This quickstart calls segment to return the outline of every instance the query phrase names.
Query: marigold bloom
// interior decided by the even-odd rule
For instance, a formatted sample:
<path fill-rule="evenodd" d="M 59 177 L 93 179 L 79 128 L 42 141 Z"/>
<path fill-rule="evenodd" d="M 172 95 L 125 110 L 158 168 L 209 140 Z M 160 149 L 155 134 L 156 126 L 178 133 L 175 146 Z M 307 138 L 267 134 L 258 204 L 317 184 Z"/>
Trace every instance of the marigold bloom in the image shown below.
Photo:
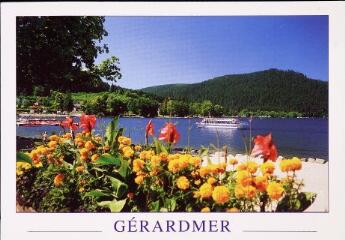
<path fill-rule="evenodd" d="M 91 141 L 87 141 L 85 144 L 85 148 L 89 151 L 93 149 L 95 147 L 93 143 Z"/>
<path fill-rule="evenodd" d="M 137 152 L 142 150 L 142 147 L 140 145 L 136 145 L 134 148 L 136 152 L 137 150 Z"/>
<path fill-rule="evenodd" d="M 209 177 L 207 180 L 207 184 L 208 183 L 212 185 L 218 181 L 213 177 Z"/>
<path fill-rule="evenodd" d="M 195 185 L 199 186 L 201 183 L 201 181 L 199 180 L 195 180 L 194 183 Z"/>
<path fill-rule="evenodd" d="M 139 175 L 135 178 L 134 182 L 135 180 L 135 183 L 139 185 L 143 183 L 144 179 L 144 176 L 143 175 Z"/>
<path fill-rule="evenodd" d="M 224 186 L 216 186 L 213 191 L 212 193 L 212 197 L 215 202 L 215 203 L 219 204 L 223 204 L 229 201 L 230 197 L 230 192 L 228 188 Z"/>
<path fill-rule="evenodd" d="M 294 157 L 291 159 L 293 171 L 300 170 L 302 167 L 302 162 L 299 158 L 295 157 Z"/>
<path fill-rule="evenodd" d="M 48 147 L 51 148 L 56 148 L 57 145 L 57 141 L 51 141 L 48 143 Z"/>
<path fill-rule="evenodd" d="M 250 185 L 245 187 L 244 186 L 245 196 L 247 199 L 251 199 L 255 197 L 256 195 L 256 188 Z"/>
<path fill-rule="evenodd" d="M 177 187 L 180 189 L 185 190 L 189 188 L 190 187 L 190 183 L 188 179 L 184 176 L 182 176 L 178 178 L 176 182 Z"/>
<path fill-rule="evenodd" d="M 210 172 L 210 168 L 206 166 L 205 167 L 201 167 L 200 170 L 200 176 L 202 177 L 206 177 Z"/>
<path fill-rule="evenodd" d="M 229 160 L 229 164 L 234 165 L 236 165 L 238 162 L 238 160 L 234 158 Z"/>
<path fill-rule="evenodd" d="M 199 167 L 201 164 L 201 158 L 198 156 L 194 156 L 190 158 L 189 159 L 189 163 L 195 167 Z"/>
<path fill-rule="evenodd" d="M 231 207 L 233 208 L 229 208 L 225 211 L 228 212 L 232 212 L 230 213 L 239 212 L 239 209 L 235 207 Z"/>
<path fill-rule="evenodd" d="M 159 155 L 159 156 L 162 162 L 163 161 L 167 161 L 168 159 L 168 153 L 164 152 L 161 152 Z"/>
<path fill-rule="evenodd" d="M 62 186 L 60 185 L 62 184 L 64 179 L 64 175 L 61 173 L 59 173 L 59 174 L 55 176 L 54 181 L 55 188 L 56 187 Z"/>
<path fill-rule="evenodd" d="M 135 159 L 133 162 L 133 171 L 137 173 L 138 172 L 139 172 L 143 169 L 145 162 L 143 160 L 139 159 Z"/>
<path fill-rule="evenodd" d="M 180 164 L 179 159 L 176 159 L 169 161 L 168 165 L 168 169 L 170 172 L 175 173 L 179 171 L 180 169 Z"/>
<path fill-rule="evenodd" d="M 295 157 L 291 159 L 286 159 L 281 161 L 280 165 L 281 171 L 285 172 L 292 171 L 300 170 L 302 167 L 302 163 L 300 159 L 296 157 Z"/>
<path fill-rule="evenodd" d="M 76 167 L 76 172 L 81 173 L 85 170 L 84 166 L 81 165 L 81 166 Z"/>
<path fill-rule="evenodd" d="M 237 199 L 241 199 L 245 197 L 245 193 L 244 188 L 242 185 L 237 184 L 235 187 L 235 196 Z"/>
<path fill-rule="evenodd" d="M 260 166 L 260 169 L 263 175 L 268 174 L 273 174 L 273 173 L 275 169 L 275 165 L 272 161 L 268 161 L 264 163 Z"/>
<path fill-rule="evenodd" d="M 236 174 L 236 182 L 242 185 L 243 186 L 247 186 L 252 184 L 252 175 L 246 170 L 241 170 L 243 171 L 238 171 Z"/>
<path fill-rule="evenodd" d="M 211 197 L 212 195 L 213 190 L 213 186 L 212 185 L 208 183 L 205 183 L 201 185 L 198 192 L 201 199 L 207 199 Z"/>
<path fill-rule="evenodd" d="M 81 156 L 85 158 L 86 157 L 87 157 L 89 152 L 88 149 L 84 148 L 83 148 L 79 150 Z"/>
<path fill-rule="evenodd" d="M 267 187 L 267 193 L 271 199 L 275 200 L 279 200 L 282 196 L 284 192 L 284 189 L 280 183 L 275 182 L 271 182 Z"/>
<path fill-rule="evenodd" d="M 259 165 L 255 162 L 253 161 L 249 161 L 246 163 L 247 167 L 247 172 L 248 170 L 251 174 L 255 174 L 257 170 L 258 166 Z"/>
<path fill-rule="evenodd" d="M 118 138 L 118 142 L 124 145 L 130 145 L 131 143 L 131 139 L 127 137 L 123 136 L 121 136 Z"/>
<path fill-rule="evenodd" d="M 151 161 L 151 166 L 154 168 L 158 167 L 160 164 L 161 160 L 159 156 L 155 155 L 154 154 L 151 158 L 150 163 Z"/>
<path fill-rule="evenodd" d="M 98 160 L 99 159 L 99 155 L 98 154 L 94 154 L 91 156 L 91 160 L 94 162 Z"/>
<path fill-rule="evenodd" d="M 170 123 L 167 123 L 161 131 L 158 139 L 161 140 L 163 140 L 169 143 L 174 143 L 175 145 L 178 141 L 180 137 L 180 136 L 175 125 L 174 124 L 169 122 Z"/>
<path fill-rule="evenodd" d="M 210 212 L 211 211 L 209 207 L 205 207 L 201 209 L 201 212 Z"/>
<path fill-rule="evenodd" d="M 134 150 L 129 146 L 125 146 L 122 150 L 123 151 L 123 155 L 127 158 L 131 158 L 134 154 Z"/>
<path fill-rule="evenodd" d="M 50 141 L 54 141 L 58 142 L 60 138 L 58 135 L 53 135 L 48 138 Z"/>
<path fill-rule="evenodd" d="M 256 176 L 254 179 L 254 183 L 256 188 L 261 192 L 265 192 L 268 185 L 268 181 L 266 177 L 262 176 Z"/>
<path fill-rule="evenodd" d="M 253 147 L 251 155 L 253 156 L 257 156 L 262 155 L 265 161 L 269 160 L 276 161 L 278 154 L 276 146 L 273 144 L 272 140 L 272 136 L 273 135 L 269 134 L 265 136 L 263 136 L 259 135 L 254 138 L 254 147 Z"/>
<path fill-rule="evenodd" d="M 247 164 L 243 163 L 242 163 L 238 165 L 237 164 L 236 170 L 239 171 L 247 170 Z"/>

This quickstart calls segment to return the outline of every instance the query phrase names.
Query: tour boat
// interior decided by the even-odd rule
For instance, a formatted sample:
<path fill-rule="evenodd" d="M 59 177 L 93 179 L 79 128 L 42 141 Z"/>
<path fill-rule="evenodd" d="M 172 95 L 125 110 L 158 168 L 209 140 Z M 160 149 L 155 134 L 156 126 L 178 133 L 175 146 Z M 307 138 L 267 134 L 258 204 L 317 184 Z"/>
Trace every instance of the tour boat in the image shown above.
<path fill-rule="evenodd" d="M 247 129 L 248 127 L 248 123 L 241 121 L 235 118 L 203 118 L 201 122 L 198 122 L 196 123 L 197 127 L 202 128 L 223 128 L 242 129 Z"/>

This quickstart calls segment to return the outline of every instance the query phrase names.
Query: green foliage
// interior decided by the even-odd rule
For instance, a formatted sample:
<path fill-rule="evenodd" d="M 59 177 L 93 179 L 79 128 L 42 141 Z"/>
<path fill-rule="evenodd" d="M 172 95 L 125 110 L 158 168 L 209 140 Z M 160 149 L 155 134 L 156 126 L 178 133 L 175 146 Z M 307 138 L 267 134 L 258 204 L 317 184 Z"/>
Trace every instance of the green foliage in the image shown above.
<path fill-rule="evenodd" d="M 245 109 L 250 112 L 256 113 L 260 111 L 266 111 L 278 114 L 282 112 L 287 113 L 291 112 L 290 116 L 296 116 L 297 113 L 301 113 L 305 116 L 328 116 L 328 82 L 313 80 L 300 73 L 292 71 L 284 71 L 273 69 L 264 71 L 245 74 L 228 75 L 216 78 L 199 83 L 191 84 L 173 84 L 151 87 L 142 89 L 142 91 L 158 95 L 162 97 L 191 102 L 203 102 L 202 107 L 202 115 L 207 115 L 212 108 L 210 104 L 203 101 L 210 101 L 224 107 L 224 112 L 229 114 L 234 115 Z M 193 115 L 197 112 L 193 104 L 189 107 L 193 109 Z"/>
<path fill-rule="evenodd" d="M 315 200 L 316 199 L 316 195 L 315 193 L 307 192 L 301 192 L 296 195 L 287 195 L 281 200 L 279 202 L 276 209 L 277 212 L 302 212 L 306 210 Z"/>
<path fill-rule="evenodd" d="M 16 155 L 17 162 L 25 162 L 31 164 L 32 164 L 32 159 L 26 154 L 22 152 L 17 152 Z"/>
<path fill-rule="evenodd" d="M 109 208 L 111 212 L 121 212 L 121 211 L 124 207 L 126 203 L 127 199 L 119 200 L 113 199 L 115 200 L 110 201 L 106 201 L 100 202 L 97 204 L 100 206 Z"/>

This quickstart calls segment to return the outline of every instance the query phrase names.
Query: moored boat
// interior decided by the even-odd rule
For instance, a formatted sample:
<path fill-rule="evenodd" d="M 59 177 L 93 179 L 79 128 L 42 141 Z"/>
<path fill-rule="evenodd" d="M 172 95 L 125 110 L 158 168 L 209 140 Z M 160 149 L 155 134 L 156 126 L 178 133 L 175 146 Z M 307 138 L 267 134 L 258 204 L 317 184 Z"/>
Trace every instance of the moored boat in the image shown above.
<path fill-rule="evenodd" d="M 241 129 L 247 129 L 248 127 L 248 123 L 235 118 L 203 118 L 201 122 L 198 122 L 196 123 L 197 127 L 202 128 L 222 128 Z"/>

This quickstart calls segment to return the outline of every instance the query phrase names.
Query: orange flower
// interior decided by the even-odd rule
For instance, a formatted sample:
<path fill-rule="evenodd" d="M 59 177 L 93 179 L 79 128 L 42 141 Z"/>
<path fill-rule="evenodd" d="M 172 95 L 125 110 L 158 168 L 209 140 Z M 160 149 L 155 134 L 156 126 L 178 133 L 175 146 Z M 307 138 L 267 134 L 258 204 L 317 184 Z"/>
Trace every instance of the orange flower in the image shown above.
<path fill-rule="evenodd" d="M 201 199 L 207 199 L 211 197 L 212 195 L 213 187 L 212 185 L 208 183 L 204 183 L 204 185 L 203 183 L 199 189 L 198 193 Z"/>
<path fill-rule="evenodd" d="M 256 156 L 263 155 L 264 161 L 270 160 L 275 161 L 277 160 L 278 154 L 276 146 L 273 144 L 272 140 L 272 136 L 273 135 L 269 134 L 265 136 L 263 136 L 259 135 L 254 138 L 254 146 L 251 154 L 252 156 Z"/>
<path fill-rule="evenodd" d="M 229 162 L 231 165 L 236 165 L 238 162 L 238 160 L 234 158 L 235 159 L 230 159 Z"/>
<path fill-rule="evenodd" d="M 91 156 L 91 160 L 94 162 L 98 160 L 99 156 L 98 154 L 95 154 Z"/>
<path fill-rule="evenodd" d="M 254 179 L 254 183 L 257 189 L 261 192 L 265 192 L 268 184 L 267 178 L 263 176 L 256 176 Z"/>
<path fill-rule="evenodd" d="M 87 141 L 85 144 L 85 148 L 90 151 L 91 150 L 95 147 L 94 146 L 92 142 L 91 141 Z"/>
<path fill-rule="evenodd" d="M 177 187 L 180 189 L 185 190 L 189 188 L 190 186 L 189 180 L 184 176 L 182 176 L 178 178 L 176 182 Z"/>
<path fill-rule="evenodd" d="M 144 179 L 144 176 L 143 175 L 139 175 L 135 178 L 134 182 L 135 180 L 135 183 L 139 185 L 143 183 Z"/>
<path fill-rule="evenodd" d="M 80 127 L 84 129 L 84 132 L 89 133 L 90 133 L 93 128 L 95 127 L 96 121 L 96 116 L 94 115 L 85 115 L 83 112 L 82 115 L 80 119 Z"/>
<path fill-rule="evenodd" d="M 218 181 L 213 177 L 209 177 L 207 180 L 207 184 L 208 183 L 212 185 Z"/>
<path fill-rule="evenodd" d="M 266 175 L 264 174 L 271 174 L 274 172 L 275 168 L 275 164 L 272 161 L 268 161 L 264 163 L 260 166 L 260 169 L 262 173 L 262 174 Z"/>
<path fill-rule="evenodd" d="M 69 117 L 66 117 L 66 119 L 60 123 L 60 127 L 61 126 L 64 128 L 68 128 L 72 130 L 75 130 L 79 127 L 75 126 L 77 125 L 73 123 L 73 118 Z"/>
<path fill-rule="evenodd" d="M 85 168 L 83 167 L 85 166 L 80 166 L 76 167 L 76 172 L 81 173 L 83 172 Z"/>
<path fill-rule="evenodd" d="M 243 186 L 247 186 L 252 184 L 252 177 L 250 173 L 246 170 L 241 170 L 243 171 L 238 171 L 236 174 L 236 182 L 242 185 Z"/>
<path fill-rule="evenodd" d="M 205 207 L 201 209 L 201 212 L 210 212 L 211 211 L 209 207 Z"/>
<path fill-rule="evenodd" d="M 56 187 L 62 186 L 60 185 L 63 183 L 64 175 L 61 173 L 59 173 L 59 174 L 55 176 L 54 181 L 55 188 Z"/>
<path fill-rule="evenodd" d="M 213 191 L 212 193 L 212 197 L 214 201 L 218 204 L 223 204 L 229 201 L 230 197 L 230 193 L 228 188 L 224 186 L 216 186 Z"/>
<path fill-rule="evenodd" d="M 284 188 L 282 187 L 280 183 L 274 182 L 270 182 L 267 188 L 267 192 L 270 198 L 274 200 L 279 200 L 282 196 L 284 192 Z"/>
<path fill-rule="evenodd" d="M 139 159 L 135 159 L 133 162 L 133 171 L 135 172 L 139 172 L 143 169 L 145 162 L 143 160 Z"/>
<path fill-rule="evenodd" d="M 159 140 L 163 140 L 169 143 L 174 143 L 175 145 L 178 141 L 180 137 L 180 136 L 177 130 L 175 125 L 174 124 L 169 122 L 170 123 L 167 123 L 161 131 L 159 136 Z"/>

